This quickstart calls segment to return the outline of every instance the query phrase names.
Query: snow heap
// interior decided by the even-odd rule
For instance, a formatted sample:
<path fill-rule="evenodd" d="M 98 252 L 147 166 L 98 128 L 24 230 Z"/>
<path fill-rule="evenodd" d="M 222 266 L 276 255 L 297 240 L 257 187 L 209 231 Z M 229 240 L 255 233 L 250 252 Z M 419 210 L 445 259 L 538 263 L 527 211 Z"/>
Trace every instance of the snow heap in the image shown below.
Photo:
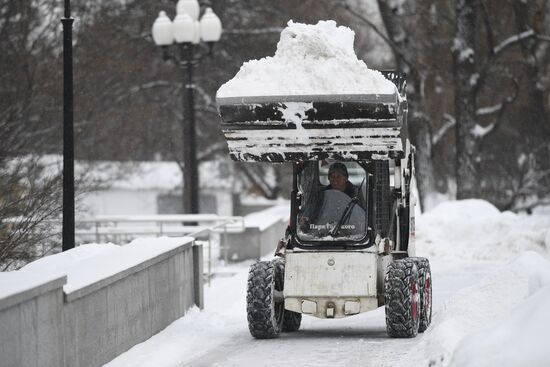
<path fill-rule="evenodd" d="M 461 289 L 455 293 L 440 307 L 435 308 L 431 325 L 414 348 L 411 348 L 395 366 L 400 367 L 427 365 L 438 367 L 498 367 L 550 366 L 550 348 L 548 348 L 547 330 L 550 323 L 550 262 L 537 253 L 528 251 L 518 256 L 515 260 L 493 269 L 490 273 L 473 285 Z M 463 272 L 470 271 L 464 267 Z M 450 265 L 446 261 L 445 268 Z"/>
<path fill-rule="evenodd" d="M 353 48 L 355 34 L 350 28 L 336 25 L 335 21 L 319 21 L 315 26 L 289 21 L 288 26 L 283 30 L 274 56 L 245 62 L 234 78 L 220 87 L 216 97 L 266 96 L 275 95 L 314 95 L 337 94 L 393 94 L 396 90 L 395 85 L 384 77 L 380 72 L 369 69 L 365 63 L 357 58 Z"/>
<path fill-rule="evenodd" d="M 487 328 L 476 333 L 464 337 L 459 343 L 451 361 L 450 367 L 485 367 L 498 366 L 503 367 L 540 366 L 550 366 L 550 350 L 548 346 L 548 325 L 550 325 L 550 314 L 548 310 L 550 306 L 550 262 L 533 252 L 527 252 L 522 255 L 514 262 L 508 266 L 508 272 L 520 270 L 523 276 L 528 276 L 528 290 L 524 300 L 520 300 L 506 317 L 499 320 Z M 507 275 L 500 276 L 500 281 L 507 285 Z M 508 303 L 510 298 L 509 294 L 503 301 Z M 522 288 L 521 293 L 526 292 Z"/>
<path fill-rule="evenodd" d="M 468 200 L 446 202 L 441 204 L 418 218 L 416 231 L 418 243 L 417 249 L 419 256 L 436 257 L 451 259 L 478 260 L 493 260 L 508 261 L 527 251 L 534 251 L 546 256 L 550 256 L 550 217 L 542 215 L 527 215 L 517 214 L 507 211 L 501 212 L 491 204 L 482 200 L 470 199 Z"/>

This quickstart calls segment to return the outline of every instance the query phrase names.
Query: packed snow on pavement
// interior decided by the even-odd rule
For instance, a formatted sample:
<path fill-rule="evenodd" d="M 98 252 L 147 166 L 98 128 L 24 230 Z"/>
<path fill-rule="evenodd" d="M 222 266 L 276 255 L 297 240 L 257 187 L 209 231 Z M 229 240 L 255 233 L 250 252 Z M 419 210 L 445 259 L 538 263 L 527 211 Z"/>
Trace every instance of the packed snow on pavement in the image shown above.
<path fill-rule="evenodd" d="M 352 365 L 393 366 L 546 366 L 550 365 L 550 350 L 546 345 L 546 325 L 550 325 L 550 315 L 547 311 L 550 306 L 550 214 L 520 215 L 509 212 L 502 213 L 489 203 L 478 199 L 444 203 L 417 218 L 417 251 L 419 256 L 426 256 L 431 260 L 434 286 L 434 310 L 432 323 L 427 331 L 413 339 L 390 339 L 385 334 L 384 307 L 371 312 L 339 320 L 322 320 L 305 316 L 297 333 L 283 333 L 280 338 L 271 340 L 254 340 L 247 330 L 245 297 L 249 262 L 226 266 L 224 272 L 227 276 L 214 279 L 211 287 L 205 289 L 205 310 L 194 309 L 152 338 L 134 347 L 111 362 L 106 366 L 282 366 L 288 364 L 346 366 Z"/>

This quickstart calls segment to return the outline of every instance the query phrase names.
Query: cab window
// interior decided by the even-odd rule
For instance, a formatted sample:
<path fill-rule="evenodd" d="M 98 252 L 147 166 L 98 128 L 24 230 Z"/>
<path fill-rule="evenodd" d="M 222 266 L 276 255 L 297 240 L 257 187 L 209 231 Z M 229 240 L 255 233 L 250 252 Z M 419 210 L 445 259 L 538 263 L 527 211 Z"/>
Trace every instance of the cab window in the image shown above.
<path fill-rule="evenodd" d="M 296 232 L 299 239 L 303 241 L 360 241 L 366 236 L 367 224 L 366 196 L 367 188 L 367 173 L 361 165 L 355 162 L 325 161 L 306 162 L 297 177 L 298 183 L 299 206 L 297 213 L 297 228 Z"/>

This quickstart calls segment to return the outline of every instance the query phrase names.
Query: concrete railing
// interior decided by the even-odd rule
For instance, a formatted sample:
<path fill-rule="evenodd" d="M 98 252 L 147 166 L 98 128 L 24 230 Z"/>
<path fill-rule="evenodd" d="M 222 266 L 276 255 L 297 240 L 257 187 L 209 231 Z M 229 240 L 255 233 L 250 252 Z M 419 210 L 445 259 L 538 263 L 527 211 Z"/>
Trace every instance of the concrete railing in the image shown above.
<path fill-rule="evenodd" d="M 228 261 L 239 261 L 247 259 L 257 259 L 274 252 L 279 241 L 284 235 L 289 220 L 290 210 L 288 205 L 280 205 L 262 211 L 250 214 L 244 217 L 245 227 L 244 232 L 234 233 L 228 231 L 227 236 L 226 247 L 224 255 Z"/>
<path fill-rule="evenodd" d="M 27 279 L 23 280 L 26 286 L 18 287 L 13 286 L 22 282 L 21 277 L 9 275 L 0 279 L 0 366 L 34 366 L 55 367 L 64 365 L 63 347 L 63 286 L 67 280 L 65 276 L 55 277 Z"/>
<path fill-rule="evenodd" d="M 233 216 L 221 216 L 214 214 L 184 214 L 162 215 L 100 215 L 89 218 L 77 218 L 75 236 L 86 243 L 92 241 L 98 243 L 111 242 L 120 244 L 139 237 L 177 236 L 204 237 L 214 233 L 219 233 L 229 229 L 233 231 L 243 230 L 243 217 Z"/>
<path fill-rule="evenodd" d="M 101 366 L 136 344 L 149 338 L 185 314 L 188 309 L 194 305 L 203 306 L 202 261 L 202 247 L 194 245 L 193 238 L 168 239 L 159 250 L 155 250 L 155 239 L 146 239 L 132 249 L 132 244 L 124 246 L 113 246 L 116 250 L 81 260 L 77 269 L 69 269 L 67 276 L 55 277 L 23 290 L 5 289 L 4 285 L 14 282 L 18 276 L 23 279 L 40 266 L 10 273 L 0 274 L 0 366 L 69 366 L 74 367 Z M 55 256 L 63 255 L 70 252 L 52 256 L 48 269 L 55 265 Z M 133 261 L 120 261 L 129 257 Z"/>

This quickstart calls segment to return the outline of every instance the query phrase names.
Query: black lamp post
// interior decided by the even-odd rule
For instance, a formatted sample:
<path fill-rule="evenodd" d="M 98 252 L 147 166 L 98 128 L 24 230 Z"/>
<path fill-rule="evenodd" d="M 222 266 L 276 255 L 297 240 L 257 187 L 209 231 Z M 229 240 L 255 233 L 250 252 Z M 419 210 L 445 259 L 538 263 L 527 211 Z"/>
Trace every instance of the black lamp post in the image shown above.
<path fill-rule="evenodd" d="M 65 251 L 75 247 L 75 221 L 74 176 L 74 157 L 73 124 L 73 67 L 72 58 L 72 29 L 73 19 L 70 15 L 70 0 L 64 0 L 64 16 L 61 20 L 63 27 L 63 132 L 63 205 L 62 250 Z"/>
<path fill-rule="evenodd" d="M 183 155 L 184 167 L 183 198 L 183 208 L 185 213 L 199 213 L 199 179 L 198 164 L 196 156 L 196 141 L 194 99 L 193 67 L 198 64 L 204 55 L 197 54 L 195 49 L 199 46 L 201 40 L 207 44 L 210 52 L 214 43 L 220 39 L 222 31 L 221 22 L 211 8 L 207 8 L 199 22 L 198 19 L 200 8 L 197 0 L 180 0 L 177 4 L 177 14 L 173 23 L 162 10 L 153 25 L 152 32 L 155 44 L 162 47 L 166 57 L 170 57 L 168 50 L 169 45 L 176 45 L 179 49 L 179 53 L 173 56 L 181 71 L 183 84 L 186 91 L 183 95 L 183 102 L 184 110 L 182 122 L 183 128 Z"/>

